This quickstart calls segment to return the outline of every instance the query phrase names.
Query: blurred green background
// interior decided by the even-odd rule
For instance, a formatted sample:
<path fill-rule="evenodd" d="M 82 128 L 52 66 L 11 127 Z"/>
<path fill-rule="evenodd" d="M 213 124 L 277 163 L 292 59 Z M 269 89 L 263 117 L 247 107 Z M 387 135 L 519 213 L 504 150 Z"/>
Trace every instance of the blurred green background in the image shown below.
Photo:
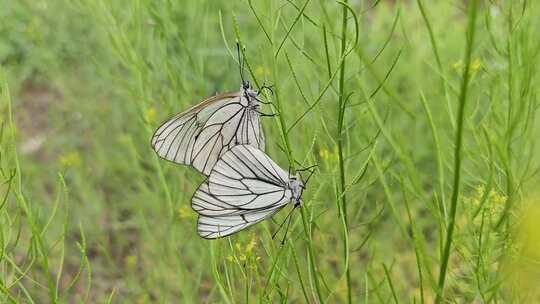
<path fill-rule="evenodd" d="M 535 1 L 398 1 L 254 0 L 224 1 L 0 0 L 0 298 L 2 303 L 360 303 L 432 303 L 540 303 L 540 226 L 535 215 L 540 213 L 539 179 L 538 60 L 540 49 L 540 5 Z M 235 53 L 236 39 L 245 46 L 250 78 L 258 85 L 275 84 L 275 94 L 266 96 L 275 106 L 265 105 L 264 112 L 279 112 L 281 116 L 263 119 L 268 154 L 286 170 L 293 158 L 297 167 L 319 164 L 305 192 L 303 214 L 297 213 L 285 244 L 271 238 L 287 212 L 232 237 L 214 241 L 202 240 L 196 233 L 196 213 L 190 209 L 190 197 L 203 178 L 194 170 L 159 159 L 149 146 L 151 135 L 163 120 L 214 94 L 239 90 L 240 80 Z M 460 108 L 463 112 L 461 176 L 456 180 L 455 159 Z M 451 240 L 449 255 L 444 250 Z M 446 234 L 454 223 L 454 233 Z"/>

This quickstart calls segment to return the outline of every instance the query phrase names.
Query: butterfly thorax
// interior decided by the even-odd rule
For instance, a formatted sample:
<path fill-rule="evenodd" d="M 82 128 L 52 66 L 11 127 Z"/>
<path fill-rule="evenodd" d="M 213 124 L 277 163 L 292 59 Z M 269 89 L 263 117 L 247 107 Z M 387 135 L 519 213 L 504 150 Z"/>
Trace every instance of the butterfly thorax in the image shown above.
<path fill-rule="evenodd" d="M 291 200 L 295 205 L 296 206 L 300 206 L 301 204 L 301 199 L 302 193 L 305 187 L 301 179 L 297 176 L 291 176 L 288 183 L 288 187 L 290 190 L 292 195 L 291 196 Z"/>
<path fill-rule="evenodd" d="M 258 96 L 259 96 L 259 92 L 255 90 L 253 90 L 249 82 L 246 82 L 241 86 L 240 91 L 240 95 L 242 96 L 241 101 L 242 105 L 256 111 L 259 111 L 261 103 Z"/>

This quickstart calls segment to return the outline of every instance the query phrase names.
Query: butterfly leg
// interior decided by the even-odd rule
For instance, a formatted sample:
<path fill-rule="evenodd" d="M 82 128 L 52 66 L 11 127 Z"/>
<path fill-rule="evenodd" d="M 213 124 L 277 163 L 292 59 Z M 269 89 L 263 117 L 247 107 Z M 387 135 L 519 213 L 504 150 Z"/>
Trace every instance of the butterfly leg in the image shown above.
<path fill-rule="evenodd" d="M 285 233 L 281 242 L 281 246 L 283 246 L 285 243 L 288 233 L 292 220 L 292 216 L 290 216 L 294 210 L 295 209 L 292 209 L 290 215 L 289 213 L 289 217 L 287 225 L 285 232 Z"/>
<path fill-rule="evenodd" d="M 256 112 L 259 113 L 261 117 L 270 117 L 279 116 L 279 114 L 277 113 L 268 114 L 260 112 Z"/>
<path fill-rule="evenodd" d="M 287 221 L 287 224 L 284 236 L 281 242 L 281 245 L 283 245 L 285 241 L 290 224 L 291 220 L 291 216 L 295 208 L 294 208 L 292 209 L 291 209 L 283 221 L 279 226 L 276 231 L 272 234 L 272 239 L 274 239 L 284 226 Z"/>
<path fill-rule="evenodd" d="M 262 104 L 274 104 L 271 102 L 266 102 L 259 100 L 258 101 Z"/>
<path fill-rule="evenodd" d="M 264 101 L 256 97 L 254 97 L 259 103 L 264 104 L 269 104 L 273 105 L 273 102 L 268 101 Z"/>
<path fill-rule="evenodd" d="M 273 90 L 274 86 L 272 85 L 268 86 L 265 84 L 262 85 L 256 93 L 258 97 L 264 90 L 266 90 L 270 91 L 271 95 L 274 95 L 274 91 Z M 262 104 L 273 104 L 272 102 L 268 101 L 262 101 L 261 99 L 257 98 L 256 99 Z"/>

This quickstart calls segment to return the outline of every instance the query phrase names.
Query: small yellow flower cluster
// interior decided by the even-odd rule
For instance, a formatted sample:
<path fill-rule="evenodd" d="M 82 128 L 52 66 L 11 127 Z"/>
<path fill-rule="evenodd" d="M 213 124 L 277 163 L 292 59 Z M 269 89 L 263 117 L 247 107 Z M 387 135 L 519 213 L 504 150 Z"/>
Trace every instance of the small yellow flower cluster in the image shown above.
<path fill-rule="evenodd" d="M 469 276 L 471 272 L 484 271 L 496 273 L 501 265 L 501 253 L 506 245 L 506 242 L 502 242 L 503 237 L 495 227 L 500 220 L 506 207 L 507 198 L 498 188 L 481 184 L 474 187 L 468 195 L 463 198 L 463 212 L 460 212 L 456 221 L 455 247 L 459 255 L 455 256 L 453 261 L 454 271 L 459 276 L 464 277 Z M 482 264 L 477 270 L 476 267 L 471 268 L 470 261 L 478 258 L 480 255 L 482 259 Z M 455 287 L 459 290 L 465 290 L 469 288 L 464 284 L 460 284 Z"/>
<path fill-rule="evenodd" d="M 331 151 L 327 149 L 324 148 L 319 151 L 319 155 L 322 160 L 330 162 L 337 161 L 338 155 L 337 156 L 337 151 Z"/>
<path fill-rule="evenodd" d="M 157 122 L 157 112 L 156 108 L 152 107 L 151 107 L 147 109 L 144 114 L 144 118 L 147 123 L 152 124 Z"/>
<path fill-rule="evenodd" d="M 481 226 L 484 221 L 486 221 L 491 224 L 495 224 L 500 219 L 505 208 L 507 197 L 496 190 L 491 189 L 488 194 L 485 185 L 478 185 L 470 195 L 463 198 L 464 207 L 468 212 L 461 213 L 457 220 L 458 226 L 463 228 L 467 227 L 477 229 Z M 475 226 L 467 226 L 472 223 Z"/>
<path fill-rule="evenodd" d="M 253 269 L 257 269 L 257 262 L 262 258 L 256 254 L 255 249 L 257 242 L 255 236 L 253 235 L 250 241 L 246 245 L 242 245 L 240 242 L 236 242 L 234 246 L 232 254 L 227 257 L 227 260 L 232 263 L 235 263 L 243 267 L 249 267 Z"/>
<path fill-rule="evenodd" d="M 136 269 L 138 262 L 138 257 L 135 255 L 129 255 L 124 258 L 124 261 L 126 268 L 133 270 Z"/>
<path fill-rule="evenodd" d="M 486 190 L 484 185 L 478 185 L 475 190 L 475 194 L 470 198 L 466 198 L 466 202 L 468 201 L 474 209 L 481 207 L 492 219 L 496 219 L 500 216 L 504 209 L 507 197 L 493 189 L 492 188 L 486 197 Z"/>
<path fill-rule="evenodd" d="M 79 167 L 82 163 L 82 161 L 79 153 L 75 151 L 73 151 L 66 154 L 60 156 L 58 162 L 59 160 L 60 165 L 65 168 L 75 167 Z"/>
<path fill-rule="evenodd" d="M 481 60 L 477 58 L 472 61 L 470 67 L 471 76 L 475 75 L 482 70 L 484 66 L 482 61 Z M 455 71 L 460 73 L 463 72 L 464 66 L 465 68 L 463 61 L 460 60 L 452 65 L 452 66 Z"/>
<path fill-rule="evenodd" d="M 475 74 L 479 72 L 479 71 L 483 69 L 483 64 L 481 60 L 479 59 L 474 59 L 471 65 L 471 70 L 473 74 Z"/>
<path fill-rule="evenodd" d="M 262 66 L 258 66 L 255 70 L 255 75 L 260 78 L 270 74 L 271 71 L 269 69 Z"/>
<path fill-rule="evenodd" d="M 184 205 L 177 209 L 179 218 L 184 219 L 188 219 L 193 218 L 194 220 L 197 216 L 196 213 L 189 207 Z"/>

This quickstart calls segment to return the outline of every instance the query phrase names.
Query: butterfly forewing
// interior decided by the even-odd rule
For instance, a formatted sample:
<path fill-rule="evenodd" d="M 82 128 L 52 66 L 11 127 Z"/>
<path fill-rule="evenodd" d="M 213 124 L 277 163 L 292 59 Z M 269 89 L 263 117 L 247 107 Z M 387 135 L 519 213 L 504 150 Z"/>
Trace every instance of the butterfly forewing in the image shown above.
<path fill-rule="evenodd" d="M 182 113 L 176 115 L 167 121 L 158 128 L 154 134 L 151 142 L 154 149 L 159 156 L 170 161 L 182 164 L 191 164 L 192 151 L 197 137 L 203 128 L 205 123 L 216 110 L 234 100 L 238 96 L 230 94 L 212 97 L 193 107 Z"/>
<path fill-rule="evenodd" d="M 248 112 L 246 116 L 242 118 L 246 121 L 241 125 L 242 128 L 238 130 L 238 137 L 240 142 L 248 142 L 254 138 L 256 143 L 251 145 L 258 147 L 260 150 L 265 151 L 265 141 L 263 133 L 262 125 L 261 124 L 260 117 L 258 113 L 252 112 Z"/>
<path fill-rule="evenodd" d="M 196 140 L 191 159 L 194 167 L 203 173 L 208 174 L 220 155 L 228 148 L 230 144 L 236 142 L 236 133 L 241 124 L 242 116 L 247 114 L 244 106 L 237 102 L 230 102 L 220 108 L 212 114 L 210 118 L 206 121 L 205 126 L 201 131 Z"/>
<path fill-rule="evenodd" d="M 259 113 L 251 108 L 245 94 L 241 92 L 231 93 L 210 98 L 184 112 L 177 115 L 165 122 L 155 133 L 152 139 L 152 146 L 158 155 L 163 158 L 176 163 L 191 165 L 207 176 L 219 157 L 229 148 L 238 144 L 249 144 L 264 150 L 264 137 L 262 132 Z"/>

